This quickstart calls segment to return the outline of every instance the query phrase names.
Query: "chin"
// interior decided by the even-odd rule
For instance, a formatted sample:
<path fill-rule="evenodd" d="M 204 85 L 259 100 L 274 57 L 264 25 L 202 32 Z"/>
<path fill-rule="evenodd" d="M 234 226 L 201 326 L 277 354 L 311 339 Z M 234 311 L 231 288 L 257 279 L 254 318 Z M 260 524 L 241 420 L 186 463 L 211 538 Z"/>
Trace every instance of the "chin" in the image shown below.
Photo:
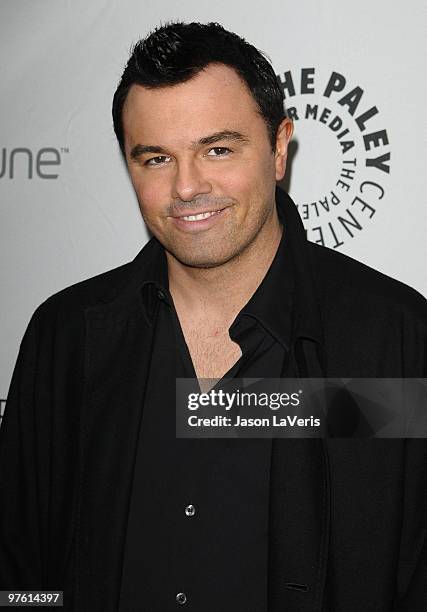
<path fill-rule="evenodd" d="M 218 254 L 206 254 L 204 255 L 192 253 L 184 253 L 172 250 L 168 251 L 183 265 L 196 268 L 204 268 L 206 269 L 218 267 L 226 263 L 235 257 L 238 253 Z"/>

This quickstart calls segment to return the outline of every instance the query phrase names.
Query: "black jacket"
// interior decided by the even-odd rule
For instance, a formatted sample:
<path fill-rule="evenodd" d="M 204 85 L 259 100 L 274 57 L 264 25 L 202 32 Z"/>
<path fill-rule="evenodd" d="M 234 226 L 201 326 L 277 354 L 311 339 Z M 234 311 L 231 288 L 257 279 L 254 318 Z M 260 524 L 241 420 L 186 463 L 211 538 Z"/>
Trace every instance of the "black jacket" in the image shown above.
<path fill-rule="evenodd" d="M 133 467 L 146 380 L 154 334 L 144 314 L 141 286 L 157 263 L 163 247 L 152 238 L 132 262 L 62 290 L 42 303 L 33 314 L 20 346 L 0 434 L 0 589 L 63 589 L 66 611 L 107 611 L 117 610 Z M 293 502 L 298 515 L 298 505 L 311 500 L 313 521 L 295 521 L 282 545 L 288 550 L 290 573 L 315 572 L 316 588 L 307 595 L 291 589 L 283 607 L 289 612 L 324 611 L 350 612 L 427 610 L 427 442 L 422 439 L 330 439 L 313 441 L 313 480 L 301 487 L 296 470 Z M 427 377 L 427 302 L 418 292 L 342 254 L 308 242 L 296 208 L 285 193 L 277 189 L 277 204 L 283 208 L 288 241 L 296 266 L 296 291 L 292 347 L 300 376 L 359 377 Z M 242 593 L 242 612 L 254 611 L 253 602 L 261 600 L 266 576 L 260 575 L 249 592 Z M 207 593 L 208 609 L 227 611 L 227 584 L 222 584 L 216 593 Z M 265 447 L 247 461 L 267 461 L 270 441 L 264 440 Z M 246 525 L 242 514 L 241 529 L 248 532 L 258 526 Z M 258 606 L 255 612 L 267 612 Z"/>

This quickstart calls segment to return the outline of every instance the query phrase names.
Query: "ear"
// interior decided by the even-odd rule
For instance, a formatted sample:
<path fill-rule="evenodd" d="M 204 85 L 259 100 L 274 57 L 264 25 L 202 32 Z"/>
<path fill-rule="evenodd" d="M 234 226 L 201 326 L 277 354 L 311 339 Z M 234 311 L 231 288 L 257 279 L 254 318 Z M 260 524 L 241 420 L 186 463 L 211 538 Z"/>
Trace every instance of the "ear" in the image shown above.
<path fill-rule="evenodd" d="M 287 157 L 288 146 L 293 134 L 293 121 L 287 117 L 283 119 L 278 128 L 276 138 L 275 162 L 276 176 L 276 181 L 282 180 L 285 174 Z"/>

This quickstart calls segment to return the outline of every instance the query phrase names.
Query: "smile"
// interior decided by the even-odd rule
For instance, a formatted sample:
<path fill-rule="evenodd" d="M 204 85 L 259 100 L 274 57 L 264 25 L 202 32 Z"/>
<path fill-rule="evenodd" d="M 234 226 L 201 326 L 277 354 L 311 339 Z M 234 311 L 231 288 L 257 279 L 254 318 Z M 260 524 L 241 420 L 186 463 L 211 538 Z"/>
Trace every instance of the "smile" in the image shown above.
<path fill-rule="evenodd" d="M 192 215 L 180 217 L 186 221 L 190 221 L 190 222 L 194 221 L 198 221 L 204 219 L 205 219 L 222 211 L 218 210 L 219 211 L 214 211 L 202 213 L 196 215 Z"/>
<path fill-rule="evenodd" d="M 173 224 L 181 231 L 192 234 L 205 231 L 218 224 L 223 218 L 229 214 L 230 207 L 226 207 L 216 211 L 207 211 L 197 214 L 187 215 L 179 217 L 170 217 Z"/>

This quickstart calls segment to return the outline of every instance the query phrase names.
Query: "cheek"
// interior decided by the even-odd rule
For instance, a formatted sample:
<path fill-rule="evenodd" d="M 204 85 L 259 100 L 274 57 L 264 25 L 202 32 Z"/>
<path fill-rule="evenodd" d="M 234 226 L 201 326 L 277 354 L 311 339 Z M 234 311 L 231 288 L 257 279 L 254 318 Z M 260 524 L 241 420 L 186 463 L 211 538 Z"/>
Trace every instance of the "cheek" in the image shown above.
<path fill-rule="evenodd" d="M 167 192 L 163 193 L 161 182 L 149 181 L 142 181 L 138 175 L 132 175 L 132 181 L 138 200 L 141 212 L 145 218 L 154 220 L 160 214 L 164 212 L 165 208 L 169 203 Z"/>
<path fill-rule="evenodd" d="M 150 198 L 149 196 L 143 198 L 139 198 L 139 206 L 143 217 L 149 226 L 153 228 L 162 226 L 165 208 L 164 201 L 160 201 L 158 193 L 155 197 L 153 193 L 153 197 Z"/>
<path fill-rule="evenodd" d="M 231 172 L 223 172 L 219 182 L 220 188 L 223 193 L 232 197 L 239 201 L 239 214 L 245 217 L 257 218 L 270 200 L 271 198 L 271 185 L 275 183 L 275 172 L 274 165 L 268 160 L 265 161 L 261 159 L 254 163 L 250 163 L 243 165 L 236 171 L 235 167 Z"/>
<path fill-rule="evenodd" d="M 213 188 L 217 187 L 219 192 L 239 200 L 246 200 L 257 183 L 257 171 L 259 170 L 254 164 L 248 163 L 240 163 L 240 164 L 227 167 L 219 168 L 218 171 L 211 175 L 213 180 Z"/>
<path fill-rule="evenodd" d="M 267 154 L 263 156 L 255 156 L 241 161 L 228 167 L 226 166 L 217 174 L 218 180 L 221 185 L 237 192 L 241 192 L 247 194 L 255 189 L 256 190 L 261 186 L 274 180 L 275 174 L 274 160 L 271 160 Z"/>

